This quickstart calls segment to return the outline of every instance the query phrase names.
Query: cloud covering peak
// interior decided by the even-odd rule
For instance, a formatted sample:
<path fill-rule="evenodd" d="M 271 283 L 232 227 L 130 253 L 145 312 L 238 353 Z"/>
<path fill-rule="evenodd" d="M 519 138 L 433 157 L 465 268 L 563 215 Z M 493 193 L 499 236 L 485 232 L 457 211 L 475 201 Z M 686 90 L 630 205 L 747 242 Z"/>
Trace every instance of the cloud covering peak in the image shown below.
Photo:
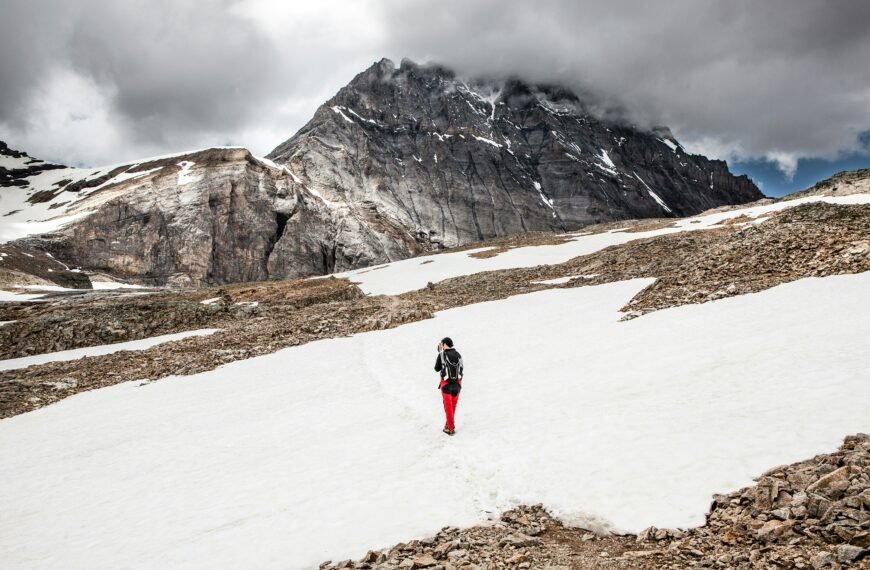
<path fill-rule="evenodd" d="M 267 0 L 116 1 L 8 0 L 0 26 L 0 138 L 39 157 L 77 164 L 98 164 L 216 144 L 239 144 L 263 154 L 303 126 L 317 107 L 357 73 L 382 57 L 439 62 L 466 76 L 521 77 L 527 81 L 557 83 L 592 94 L 640 126 L 667 125 L 689 149 L 719 158 L 773 160 L 786 172 L 793 171 L 799 158 L 834 158 L 847 153 L 867 153 L 870 112 L 870 3 L 857 0 L 772 0 L 768 2 L 677 0 L 664 4 L 639 1 L 590 1 L 505 2 L 494 0 L 275 2 Z"/>

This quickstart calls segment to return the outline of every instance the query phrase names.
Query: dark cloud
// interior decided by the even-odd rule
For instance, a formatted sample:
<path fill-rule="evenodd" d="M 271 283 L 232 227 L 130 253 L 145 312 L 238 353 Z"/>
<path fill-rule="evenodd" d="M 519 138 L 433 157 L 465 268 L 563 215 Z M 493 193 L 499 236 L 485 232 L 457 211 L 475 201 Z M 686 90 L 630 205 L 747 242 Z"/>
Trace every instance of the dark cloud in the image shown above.
<path fill-rule="evenodd" d="M 209 1 L 7 1 L 0 26 L 0 136 L 24 140 L 36 154 L 41 148 L 82 161 L 129 158 L 139 153 L 230 142 L 264 153 L 304 124 L 319 103 L 366 66 L 383 56 L 440 62 L 470 76 L 519 75 L 533 81 L 558 82 L 590 92 L 640 125 L 665 124 L 692 147 L 718 157 L 769 158 L 789 170 L 799 157 L 836 157 L 839 153 L 866 150 L 857 137 L 870 129 L 870 5 L 863 0 L 673 1 L 574 1 L 508 2 L 493 0 L 359 0 L 327 3 L 271 2 L 267 0 Z M 63 136 L 76 138 L 75 145 L 58 143 Z M 51 130 L 45 115 L 61 126 Z"/>
<path fill-rule="evenodd" d="M 95 161 L 132 158 L 136 151 L 159 151 L 164 148 L 235 141 L 236 133 L 259 121 L 270 105 L 281 99 L 288 81 L 280 75 L 282 58 L 277 45 L 250 20 L 232 13 L 230 1 L 174 2 L 167 0 L 80 0 L 76 2 L 39 0 L 23 2 L 11 1 L 0 25 L 0 118 L 6 130 L 50 149 L 59 147 L 53 139 L 76 134 L 86 124 L 101 124 L 114 132 L 102 134 L 99 129 L 87 130 L 88 138 L 111 137 L 122 144 L 107 149 L 95 142 Z M 45 113 L 44 105 L 52 107 L 49 113 L 70 111 L 61 118 L 61 131 L 55 130 L 35 113 Z M 72 162 L 88 161 L 87 152 L 73 157 Z M 87 147 L 91 140 L 78 140 L 78 147 Z M 103 105 L 105 109 L 90 109 L 88 104 Z M 41 138 L 50 139 L 44 146 L 38 142 Z"/>
<path fill-rule="evenodd" d="M 660 2 L 539 2 L 518 4 L 507 11 L 498 1 L 464 2 L 449 0 L 437 3 L 405 2 L 392 13 L 392 29 L 397 30 L 396 43 L 417 57 L 432 57 L 456 66 L 466 73 L 516 73 L 532 79 L 560 81 L 585 88 L 616 102 L 639 124 L 666 124 L 695 146 L 712 154 L 774 158 L 787 167 L 800 156 L 828 156 L 858 148 L 857 134 L 870 126 L 870 22 L 870 3 L 858 1 L 815 2 L 811 1 L 713 2 L 694 0 Z"/>

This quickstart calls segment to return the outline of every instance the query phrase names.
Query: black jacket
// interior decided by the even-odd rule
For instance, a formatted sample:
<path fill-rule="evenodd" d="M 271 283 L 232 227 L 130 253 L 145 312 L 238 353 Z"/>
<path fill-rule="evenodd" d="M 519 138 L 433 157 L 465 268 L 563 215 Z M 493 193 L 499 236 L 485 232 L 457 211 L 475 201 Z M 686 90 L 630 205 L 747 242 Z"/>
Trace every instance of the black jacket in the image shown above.
<path fill-rule="evenodd" d="M 443 352 L 443 356 L 451 365 L 458 364 L 459 369 L 458 373 L 460 379 L 463 375 L 463 361 L 459 352 L 454 348 L 449 348 Z M 442 380 L 448 375 L 442 360 L 442 353 L 439 353 L 436 359 L 434 370 L 440 373 Z M 448 382 L 442 387 L 442 391 L 455 395 L 459 393 L 461 385 L 457 383 L 452 385 Z"/>

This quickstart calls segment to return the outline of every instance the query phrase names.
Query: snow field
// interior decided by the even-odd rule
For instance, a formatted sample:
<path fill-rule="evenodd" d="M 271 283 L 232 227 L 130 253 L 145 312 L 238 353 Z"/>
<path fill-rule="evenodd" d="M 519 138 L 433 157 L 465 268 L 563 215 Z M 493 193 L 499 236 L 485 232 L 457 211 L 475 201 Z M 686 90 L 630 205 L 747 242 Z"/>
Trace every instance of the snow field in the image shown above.
<path fill-rule="evenodd" d="M 870 274 L 800 280 L 757 294 L 665 310 L 623 323 L 617 310 L 653 280 L 636 280 L 591 287 L 549 290 L 441 312 L 435 318 L 393 329 L 316 342 L 190 376 L 167 379 L 140 387 L 131 383 L 80 394 L 48 407 L 0 421 L 0 455 L 15 459 L 0 464 L 0 566 L 7 568 L 87 567 L 92 568 L 242 567 L 311 568 L 324 559 L 359 558 L 365 551 L 437 532 L 444 525 L 473 525 L 517 504 L 540 502 L 569 523 L 636 531 L 648 526 L 679 527 L 702 524 L 712 493 L 735 490 L 769 468 L 835 449 L 844 435 L 870 429 L 865 403 L 870 397 L 870 366 L 866 359 Z M 444 420 L 434 370 L 434 344 L 447 333 L 455 339 L 468 367 L 453 439 L 439 432 Z"/>

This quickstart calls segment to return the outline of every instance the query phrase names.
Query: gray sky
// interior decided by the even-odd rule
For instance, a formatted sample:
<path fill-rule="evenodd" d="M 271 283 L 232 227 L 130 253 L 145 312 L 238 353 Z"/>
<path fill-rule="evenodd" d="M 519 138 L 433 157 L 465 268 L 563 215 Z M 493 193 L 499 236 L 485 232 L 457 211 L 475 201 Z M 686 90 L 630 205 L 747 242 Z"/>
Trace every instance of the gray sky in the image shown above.
<path fill-rule="evenodd" d="M 97 165 L 215 144 L 242 144 L 263 155 L 296 131 L 322 102 L 360 71 L 382 57 L 440 62 L 469 75 L 517 75 L 535 81 L 555 81 L 590 91 L 626 109 L 631 119 L 641 125 L 666 124 L 690 149 L 715 157 L 735 160 L 770 159 L 789 172 L 800 158 L 838 158 L 848 153 L 870 153 L 858 136 L 870 130 L 870 4 L 864 0 L 641 1 L 356 0 L 344 2 L 245 0 L 0 0 L 0 138 L 36 156 L 73 164 Z"/>

